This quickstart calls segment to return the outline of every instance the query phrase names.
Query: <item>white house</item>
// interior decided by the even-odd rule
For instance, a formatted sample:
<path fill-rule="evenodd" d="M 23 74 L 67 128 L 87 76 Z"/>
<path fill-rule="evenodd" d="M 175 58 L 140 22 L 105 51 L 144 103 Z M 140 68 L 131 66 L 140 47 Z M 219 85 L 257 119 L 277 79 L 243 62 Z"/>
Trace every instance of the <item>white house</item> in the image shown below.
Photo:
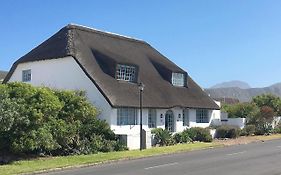
<path fill-rule="evenodd" d="M 139 81 L 145 85 L 143 93 L 143 128 L 147 133 L 145 141 L 147 147 L 151 146 L 150 139 L 150 129 L 158 127 L 166 129 L 172 132 L 179 132 L 188 127 L 208 127 L 213 119 L 220 119 L 220 108 L 191 78 L 188 73 L 169 60 L 146 42 L 128 37 L 105 32 L 90 28 L 71 24 L 63 28 L 47 40 L 29 52 L 14 63 L 4 82 L 14 82 L 16 81 L 29 83 L 36 86 L 46 86 L 59 89 L 84 90 L 91 102 L 101 110 L 100 118 L 106 120 L 116 134 L 120 135 L 126 140 L 127 146 L 131 149 L 136 149 L 140 147 L 139 134 L 140 136 L 139 120 L 140 122 Z"/>

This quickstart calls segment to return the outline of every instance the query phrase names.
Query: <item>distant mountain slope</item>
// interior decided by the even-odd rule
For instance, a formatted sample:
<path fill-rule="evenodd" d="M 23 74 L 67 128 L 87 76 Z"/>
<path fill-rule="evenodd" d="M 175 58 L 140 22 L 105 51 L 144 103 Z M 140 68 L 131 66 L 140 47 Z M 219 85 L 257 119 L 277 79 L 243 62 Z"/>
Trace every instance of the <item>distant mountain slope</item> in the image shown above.
<path fill-rule="evenodd" d="M 1 71 L 0 69 L 0 81 L 4 79 L 6 76 L 8 72 L 6 71 Z"/>
<path fill-rule="evenodd" d="M 251 101 L 252 97 L 263 94 L 271 94 L 276 95 L 281 97 L 281 83 L 278 83 L 271 86 L 263 88 L 255 88 L 243 89 L 235 87 L 236 88 L 230 87 L 232 88 L 223 88 L 209 89 L 205 89 L 206 92 L 213 98 L 235 98 L 239 99 L 239 101 L 243 102 L 247 102 Z"/>
<path fill-rule="evenodd" d="M 224 88 L 229 88 L 236 87 L 242 89 L 247 89 L 251 88 L 249 84 L 245 82 L 241 81 L 228 81 L 230 82 L 225 82 L 217 84 L 211 87 L 211 89 Z"/>

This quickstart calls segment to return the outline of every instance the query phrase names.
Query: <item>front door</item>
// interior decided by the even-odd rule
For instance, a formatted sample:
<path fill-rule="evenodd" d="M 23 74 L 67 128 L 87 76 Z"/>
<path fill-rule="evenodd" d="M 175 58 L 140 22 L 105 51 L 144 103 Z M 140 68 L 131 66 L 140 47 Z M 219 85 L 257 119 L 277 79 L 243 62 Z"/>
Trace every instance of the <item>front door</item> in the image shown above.
<path fill-rule="evenodd" d="M 171 132 L 174 132 L 174 116 L 172 111 L 170 110 L 166 112 L 165 117 L 165 129 Z"/>

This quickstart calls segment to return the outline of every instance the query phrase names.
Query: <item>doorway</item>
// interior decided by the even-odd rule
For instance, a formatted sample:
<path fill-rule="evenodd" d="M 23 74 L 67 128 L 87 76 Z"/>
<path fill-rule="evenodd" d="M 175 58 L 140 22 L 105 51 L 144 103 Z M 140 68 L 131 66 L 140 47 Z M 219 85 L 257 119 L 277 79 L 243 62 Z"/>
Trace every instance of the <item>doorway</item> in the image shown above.
<path fill-rule="evenodd" d="M 171 132 L 174 132 L 174 115 L 172 111 L 170 110 L 168 110 L 165 115 L 165 129 Z"/>

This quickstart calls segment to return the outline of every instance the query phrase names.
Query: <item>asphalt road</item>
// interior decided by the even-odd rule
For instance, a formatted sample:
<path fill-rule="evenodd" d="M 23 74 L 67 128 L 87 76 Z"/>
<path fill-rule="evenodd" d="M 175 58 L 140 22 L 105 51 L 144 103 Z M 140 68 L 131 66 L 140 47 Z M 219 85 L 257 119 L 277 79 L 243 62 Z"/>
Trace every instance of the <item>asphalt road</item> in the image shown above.
<path fill-rule="evenodd" d="M 134 160 L 124 161 L 83 168 L 72 169 L 58 172 L 49 173 L 49 175 L 61 174 L 64 175 L 281 175 L 281 139 L 272 141 L 252 143 L 247 145 L 239 145 L 228 147 L 203 150 L 177 154 L 160 156 Z"/>

